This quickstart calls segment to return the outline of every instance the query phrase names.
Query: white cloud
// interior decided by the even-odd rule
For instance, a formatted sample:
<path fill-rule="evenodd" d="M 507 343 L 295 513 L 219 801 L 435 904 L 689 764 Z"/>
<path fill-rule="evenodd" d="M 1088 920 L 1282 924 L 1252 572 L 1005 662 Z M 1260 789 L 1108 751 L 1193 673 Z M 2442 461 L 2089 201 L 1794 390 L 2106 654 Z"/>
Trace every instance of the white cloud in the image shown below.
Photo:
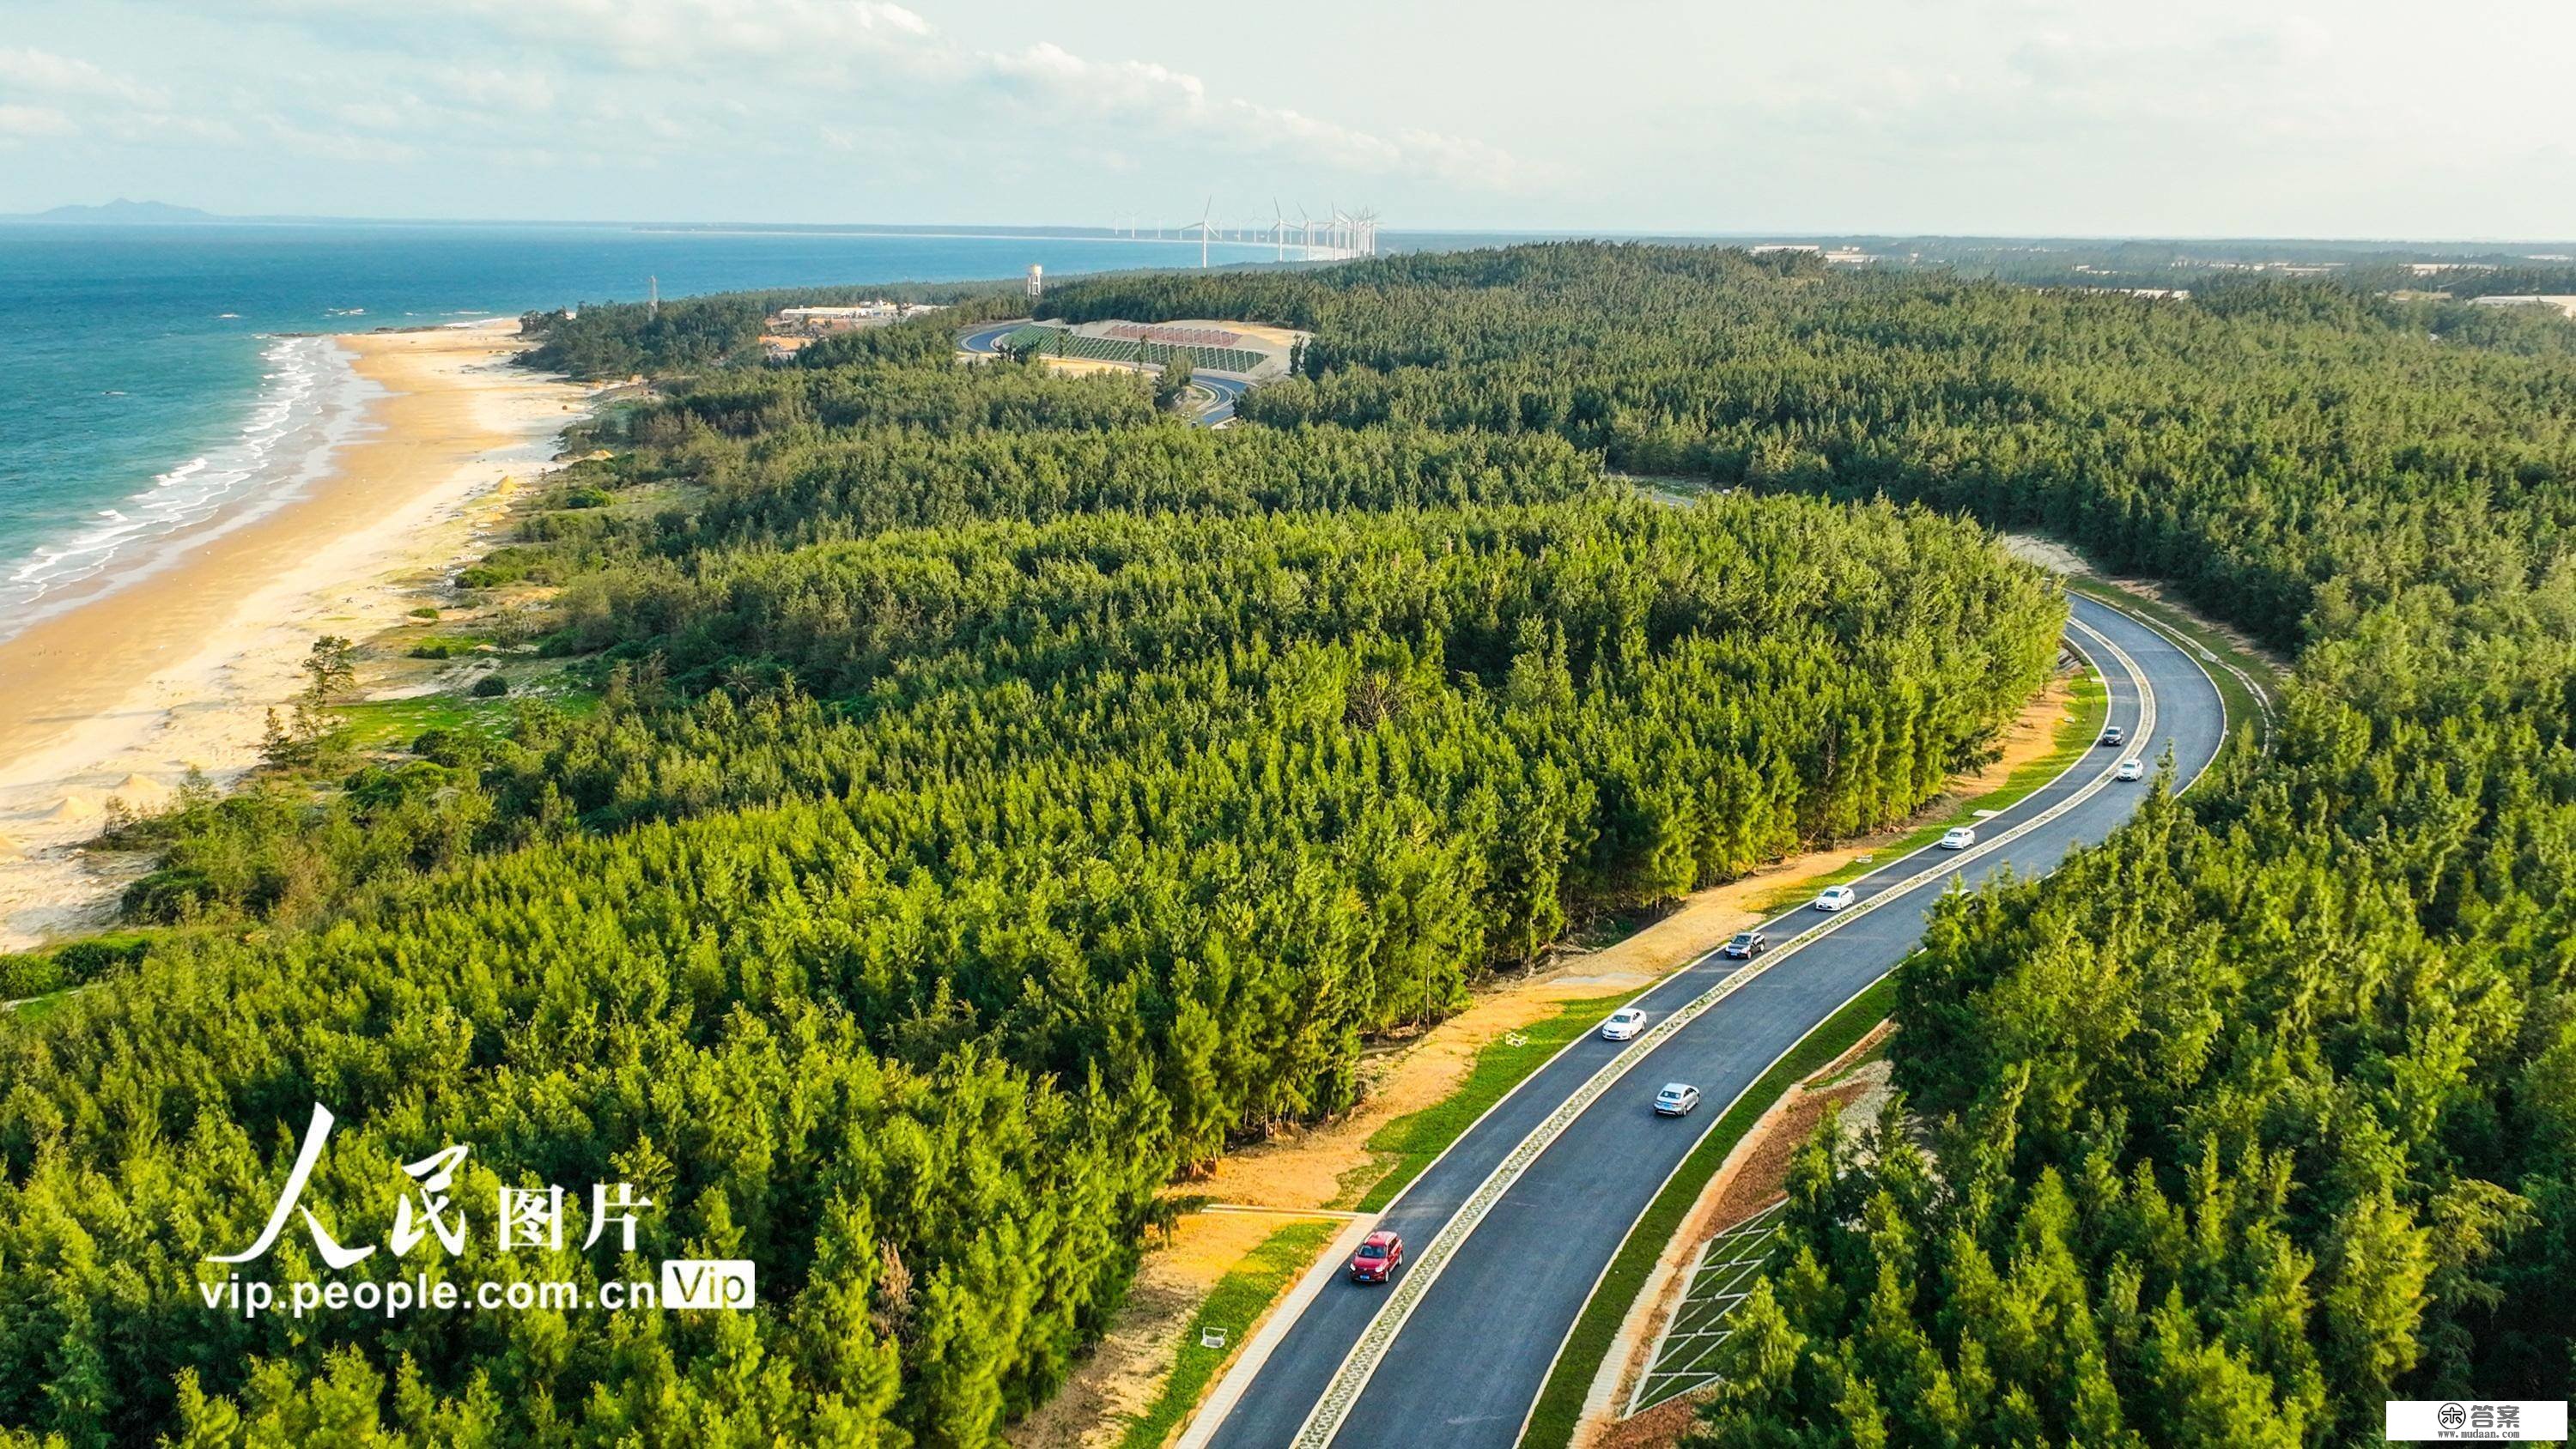
<path fill-rule="evenodd" d="M 173 142 L 190 141 L 222 146 L 238 146 L 243 140 L 242 131 L 228 120 L 211 117 L 137 111 L 119 113 L 106 118 L 99 124 L 104 133 L 121 141 L 167 147 Z"/>
<path fill-rule="evenodd" d="M 0 0 L 0 101 L 21 107 L 9 130 L 79 138 L 15 143 L 0 188 L 30 203 L 205 183 L 191 198 L 236 209 L 804 220 L 1101 220 L 1135 210 L 1187 220 L 1213 190 L 1220 208 L 1366 200 L 1396 224 L 1670 230 L 1849 229 L 2372 234 L 2563 233 L 2576 222 L 2559 66 L 2576 42 L 2576 7 L 2519 0 L 2447 0 L 2446 33 L 2514 35 L 2467 67 L 2430 64 L 2417 8 L 2389 0 L 2169 0 L 2154 22 L 2078 0 L 1843 0 L 1827 8 L 1632 0 L 1592 18 L 1535 0 L 1492 0 L 1470 19 L 1427 0 L 1322 0 L 1291 13 L 1232 4 L 1174 16 L 1148 0 L 433 0 Z M 404 168 L 319 156 L 334 131 L 411 149 Z M 280 141 L 272 115 L 309 134 Z M 146 95 L 161 77 L 180 99 Z"/>
<path fill-rule="evenodd" d="M 74 135 L 79 129 L 71 119 L 60 111 L 44 107 L 0 103 L 0 138 L 13 140 Z"/>
<path fill-rule="evenodd" d="M 56 97 L 102 99 L 136 105 L 157 105 L 167 103 L 159 91 L 105 70 L 90 62 L 30 48 L 0 46 L 0 80 L 14 87 Z"/>
<path fill-rule="evenodd" d="M 412 161 L 420 155 L 418 149 L 402 142 L 310 127 L 283 116 L 263 117 L 263 129 L 271 139 L 297 153 L 322 159 L 376 165 L 391 165 Z"/>
<path fill-rule="evenodd" d="M 1480 190 L 1510 190 L 1537 171 L 1520 165 L 1502 148 L 1422 129 L 1407 129 L 1390 137 L 1286 108 L 1241 98 L 1214 99 L 1202 78 L 1147 61 L 1094 62 L 1050 42 L 1041 42 L 1020 50 L 979 55 L 988 83 L 1016 101 L 1049 111 L 1066 123 L 1196 128 L 1199 139 L 1219 147 L 1268 154 L 1289 162 L 1368 176 L 1424 178 Z"/>
<path fill-rule="evenodd" d="M 416 126 L 424 148 L 480 136 L 501 145 L 498 114 L 597 116 L 613 97 L 635 94 L 627 77 L 654 77 L 641 131 L 675 142 L 720 142 L 733 154 L 802 132 L 845 154 L 869 155 L 879 148 L 845 145 L 865 128 L 895 126 L 935 132 L 928 145 L 978 136 L 997 149 L 1024 149 L 1030 136 L 1076 165 L 1131 144 L 1138 129 L 1163 128 L 1170 143 L 1217 156 L 1252 158 L 1279 170 L 1432 181 L 1469 190 L 1511 191 L 1541 173 L 1489 144 L 1416 127 L 1388 134 L 1247 97 L 1218 95 L 1202 77 L 1151 60 L 1090 58 L 1043 39 L 1017 48 L 980 49 L 940 30 L 920 14 L 890 0 L 400 0 L 229 0 L 236 13 L 291 20 L 327 42 L 437 57 L 435 95 L 479 112 L 471 125 Z M 343 106 L 337 119 L 391 135 L 393 119 L 378 96 Z M 997 103 L 1016 111 L 1009 133 L 978 118 Z M 560 139 L 512 130 L 510 140 L 539 147 Z M 716 124 L 729 103 L 748 126 Z"/>
<path fill-rule="evenodd" d="M 646 72 L 678 72 L 727 68 L 744 61 L 794 63 L 836 54 L 895 51 L 932 35 L 932 26 L 917 13 L 887 0 L 371 0 L 232 0 L 224 8 L 258 17 L 291 19 L 322 35 L 356 44 L 405 44 L 424 53 L 453 50 L 470 31 L 542 48 L 547 57 Z"/>
<path fill-rule="evenodd" d="M 558 90 L 552 78 L 540 69 L 511 70 L 494 67 L 441 66 L 432 75 L 439 89 L 470 106 L 538 115 L 554 110 Z"/>

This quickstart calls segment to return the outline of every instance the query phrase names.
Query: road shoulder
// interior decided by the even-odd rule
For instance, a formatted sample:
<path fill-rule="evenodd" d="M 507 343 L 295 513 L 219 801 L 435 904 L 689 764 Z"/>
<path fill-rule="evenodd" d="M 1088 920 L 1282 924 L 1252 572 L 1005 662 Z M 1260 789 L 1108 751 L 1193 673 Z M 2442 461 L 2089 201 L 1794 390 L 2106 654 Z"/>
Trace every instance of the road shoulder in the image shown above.
<path fill-rule="evenodd" d="M 1868 837 L 1791 857 L 1752 874 L 1693 893 L 1662 914 L 1625 918 L 1623 929 L 1591 945 L 1582 936 L 1551 952 L 1536 971 L 1481 987 L 1470 1007 L 1411 1037 L 1382 1044 L 1363 1059 L 1361 1105 L 1348 1115 L 1229 1152 L 1201 1178 L 1174 1186 L 1173 1192 L 1202 1202 L 1293 1211 L 1375 1207 L 1391 1197 L 1483 1111 L 1610 1008 L 1706 955 L 1730 935 L 1777 912 L 1772 902 L 1899 855 L 1925 831 L 2010 787 L 2059 751 L 2067 730 L 2089 728 L 2061 679 L 2033 699 L 1999 740 L 1995 760 L 1961 777 L 1908 821 Z M 1166 1242 L 1149 1250 L 1131 1304 L 1055 1397 L 1005 1436 L 1016 1449 L 1111 1449 L 1159 1401 L 1202 1304 L 1265 1240 L 1241 1217 L 1196 1210 L 1182 1215 Z M 1212 1426 L 1223 1417 L 1207 1407 L 1239 1388 L 1254 1360 L 1251 1345 L 1217 1374 L 1213 1392 L 1185 1422 Z M 1296 1315 L 1274 1304 L 1260 1324 L 1283 1334 Z M 1318 1266 L 1340 1261 L 1328 1250 Z"/>

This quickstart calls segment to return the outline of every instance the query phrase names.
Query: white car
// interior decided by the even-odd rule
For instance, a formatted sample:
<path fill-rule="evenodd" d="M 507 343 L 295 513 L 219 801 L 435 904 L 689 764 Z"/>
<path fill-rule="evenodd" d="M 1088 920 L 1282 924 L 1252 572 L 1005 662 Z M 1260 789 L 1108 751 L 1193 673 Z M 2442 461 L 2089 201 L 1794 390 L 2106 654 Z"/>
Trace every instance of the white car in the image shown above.
<path fill-rule="evenodd" d="M 1973 846 L 1977 839 L 1976 831 L 1971 827 L 1953 827 L 1945 832 L 1939 842 L 1940 848 L 1947 850 L 1962 850 Z"/>
<path fill-rule="evenodd" d="M 1837 885 L 1824 889 L 1813 902 L 1813 908 L 1820 911 L 1835 912 L 1844 909 L 1856 901 L 1856 892 L 1849 885 Z"/>
<path fill-rule="evenodd" d="M 1654 1112 L 1660 1116 L 1685 1116 L 1699 1104 L 1700 1092 L 1696 1087 L 1681 1083 L 1669 1083 L 1660 1089 L 1654 1100 Z"/>
<path fill-rule="evenodd" d="M 1603 1022 L 1599 1032 L 1602 1038 L 1613 1041 L 1627 1041 L 1638 1035 L 1646 1021 L 1646 1013 L 1639 1008 L 1627 1007 L 1615 1012 Z"/>
<path fill-rule="evenodd" d="M 2119 763 L 2115 771 L 2115 778 L 2120 781 L 2129 782 L 2141 780 L 2144 774 L 2142 761 L 2132 757 Z"/>

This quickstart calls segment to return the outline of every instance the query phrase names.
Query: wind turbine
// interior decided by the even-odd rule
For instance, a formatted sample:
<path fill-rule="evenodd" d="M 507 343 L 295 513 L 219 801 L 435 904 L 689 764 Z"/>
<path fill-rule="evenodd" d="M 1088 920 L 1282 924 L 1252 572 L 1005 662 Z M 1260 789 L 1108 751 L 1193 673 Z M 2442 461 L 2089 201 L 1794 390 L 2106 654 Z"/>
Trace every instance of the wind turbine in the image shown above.
<path fill-rule="evenodd" d="M 1309 261 L 1313 260 L 1315 224 L 1310 215 L 1301 204 L 1302 260 Z"/>
<path fill-rule="evenodd" d="M 1275 261 L 1284 262 L 1284 244 L 1287 230 L 1282 209 L 1274 196 L 1274 222 L 1271 231 L 1276 249 Z"/>
<path fill-rule="evenodd" d="M 1208 252 L 1208 244 L 1212 228 L 1209 221 L 1209 215 L 1212 210 L 1212 193 L 1203 206 L 1202 216 L 1198 221 L 1183 228 L 1185 232 L 1194 228 L 1198 231 L 1202 246 L 1201 266 L 1204 270 L 1209 265 Z"/>

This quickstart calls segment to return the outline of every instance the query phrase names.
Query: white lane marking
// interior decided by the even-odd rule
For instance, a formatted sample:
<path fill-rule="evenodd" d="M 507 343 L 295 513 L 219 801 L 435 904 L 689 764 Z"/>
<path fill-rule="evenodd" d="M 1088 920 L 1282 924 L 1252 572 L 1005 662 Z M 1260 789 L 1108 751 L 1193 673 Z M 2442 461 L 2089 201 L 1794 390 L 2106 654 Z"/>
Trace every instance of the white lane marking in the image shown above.
<path fill-rule="evenodd" d="M 1402 1328 L 1463 1243 L 1532 1164 L 1617 1081 L 1678 1032 L 1748 982 L 1806 946 L 1872 912 L 2001 849 L 2080 806 L 2111 783 L 2117 759 L 2064 800 L 1990 840 L 1959 853 L 1957 862 L 1924 870 L 1794 936 L 1776 950 L 1741 967 L 1651 1027 L 1567 1097 L 1502 1160 L 1440 1228 L 1353 1345 L 1291 1442 L 1298 1449 L 1323 1449 L 1330 1444 Z M 2104 634 L 2070 615 L 2069 625 L 2096 640 L 2130 677 L 2140 699 L 2139 736 L 2152 737 L 2157 706 L 2152 686 L 2135 660 Z"/>

